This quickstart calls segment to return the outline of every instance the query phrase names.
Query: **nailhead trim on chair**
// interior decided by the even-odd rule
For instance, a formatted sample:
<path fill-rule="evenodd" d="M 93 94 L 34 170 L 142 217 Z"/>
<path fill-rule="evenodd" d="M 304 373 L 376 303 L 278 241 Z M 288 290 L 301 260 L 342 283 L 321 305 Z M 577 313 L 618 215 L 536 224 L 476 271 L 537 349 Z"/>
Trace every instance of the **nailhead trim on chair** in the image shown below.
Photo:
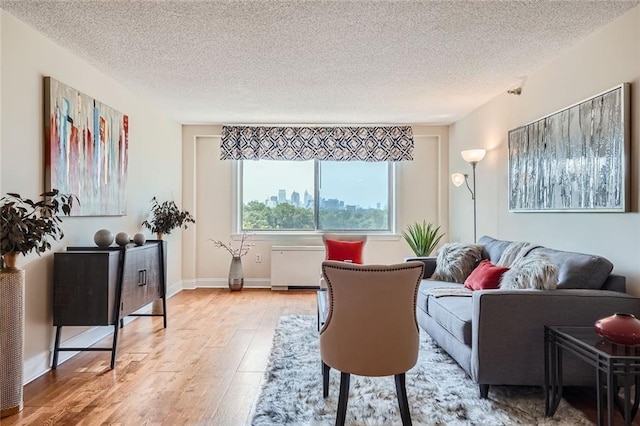
<path fill-rule="evenodd" d="M 328 276 L 326 275 L 325 270 L 327 267 L 339 270 L 352 270 L 360 272 L 373 272 L 368 267 L 379 265 L 364 265 L 346 264 L 345 262 L 344 266 L 323 264 L 322 267 L 323 275 L 326 279 L 330 301 L 329 305 L 330 309 L 326 319 L 319 333 L 322 334 L 332 319 L 334 301 L 333 296 L 332 284 Z M 421 273 L 418 278 L 414 292 L 413 307 L 413 316 L 416 327 L 419 331 L 416 308 L 420 282 L 422 279 L 423 274 Z M 416 268 L 412 265 L 399 264 L 398 266 L 378 269 L 374 270 L 377 272 L 388 272 Z M 422 270 L 424 271 L 424 265 L 421 261 Z"/>

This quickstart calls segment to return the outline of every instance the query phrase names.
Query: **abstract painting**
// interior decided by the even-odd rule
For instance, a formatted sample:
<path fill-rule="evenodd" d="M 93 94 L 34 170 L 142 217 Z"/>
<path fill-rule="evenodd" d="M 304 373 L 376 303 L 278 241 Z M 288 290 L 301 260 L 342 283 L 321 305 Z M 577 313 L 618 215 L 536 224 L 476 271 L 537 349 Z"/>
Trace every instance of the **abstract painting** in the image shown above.
<path fill-rule="evenodd" d="M 121 113 L 50 77 L 45 77 L 44 82 L 45 91 L 44 104 L 46 150 L 45 163 L 46 189 L 57 188 L 61 193 L 75 194 L 81 203 L 75 204 L 71 214 L 77 216 L 120 216 L 126 214 L 126 193 L 128 158 L 128 116 Z"/>
<path fill-rule="evenodd" d="M 610 90 L 509 132 L 508 137 L 509 162 L 508 169 L 509 191 L 509 212 L 539 212 L 544 211 L 567 212 L 628 212 L 629 180 L 629 84 L 625 83 Z"/>

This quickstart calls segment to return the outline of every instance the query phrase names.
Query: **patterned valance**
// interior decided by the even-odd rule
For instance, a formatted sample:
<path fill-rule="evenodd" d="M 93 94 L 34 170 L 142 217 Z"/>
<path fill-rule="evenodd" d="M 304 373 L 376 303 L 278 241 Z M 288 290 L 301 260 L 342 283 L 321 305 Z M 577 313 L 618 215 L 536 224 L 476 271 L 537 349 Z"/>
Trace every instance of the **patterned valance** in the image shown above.
<path fill-rule="evenodd" d="M 221 145 L 221 159 L 242 160 L 308 160 L 313 159 L 333 161 L 365 161 L 369 162 L 413 160 L 413 152 L 414 144 L 411 126 L 365 127 L 269 127 L 223 126 Z"/>

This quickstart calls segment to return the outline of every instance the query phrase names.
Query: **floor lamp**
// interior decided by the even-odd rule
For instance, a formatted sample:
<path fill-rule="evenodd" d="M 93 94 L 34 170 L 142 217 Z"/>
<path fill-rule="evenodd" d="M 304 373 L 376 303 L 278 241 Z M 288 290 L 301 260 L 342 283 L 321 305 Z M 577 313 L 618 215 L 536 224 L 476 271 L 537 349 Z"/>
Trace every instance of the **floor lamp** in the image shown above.
<path fill-rule="evenodd" d="M 469 191 L 470 191 L 473 202 L 473 231 L 474 243 L 477 242 L 477 220 L 476 197 L 476 164 L 483 159 L 486 153 L 486 149 L 473 149 L 467 150 L 461 152 L 462 157 L 466 162 L 470 163 L 472 167 L 473 183 L 473 190 L 469 185 L 468 180 L 469 174 L 456 173 L 452 174 L 452 180 L 454 185 L 458 187 L 465 183 Z"/>

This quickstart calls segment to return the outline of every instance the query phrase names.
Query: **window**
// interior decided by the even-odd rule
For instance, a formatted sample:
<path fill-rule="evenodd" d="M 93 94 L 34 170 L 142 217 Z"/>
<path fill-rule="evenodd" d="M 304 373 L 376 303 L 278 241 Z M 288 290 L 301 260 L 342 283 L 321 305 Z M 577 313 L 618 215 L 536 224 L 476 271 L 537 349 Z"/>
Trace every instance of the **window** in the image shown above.
<path fill-rule="evenodd" d="M 241 189 L 238 199 L 242 231 L 353 231 L 388 232 L 392 230 L 393 206 L 393 162 L 329 161 L 258 161 L 242 160 L 239 169 Z"/>

